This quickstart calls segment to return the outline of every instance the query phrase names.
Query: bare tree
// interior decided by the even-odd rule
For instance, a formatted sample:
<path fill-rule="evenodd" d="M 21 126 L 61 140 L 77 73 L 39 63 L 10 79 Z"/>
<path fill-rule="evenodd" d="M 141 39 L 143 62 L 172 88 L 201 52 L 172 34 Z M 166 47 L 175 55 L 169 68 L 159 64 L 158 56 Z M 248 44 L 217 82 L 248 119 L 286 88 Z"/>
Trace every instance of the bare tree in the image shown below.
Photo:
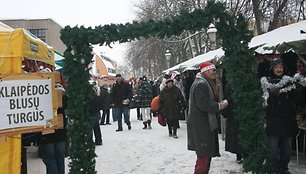
<path fill-rule="evenodd" d="M 193 33 L 186 31 L 179 36 L 173 36 L 169 38 L 159 39 L 158 38 L 144 39 L 131 43 L 129 50 L 128 56 L 134 69 L 138 69 L 141 67 L 149 67 L 153 62 L 154 66 L 153 73 L 161 73 L 166 67 L 164 54 L 166 50 L 170 50 L 172 55 L 171 58 L 171 65 L 174 65 L 191 58 L 197 55 L 205 53 L 206 50 L 209 50 L 208 38 L 206 33 L 206 29 L 201 29 L 203 30 Z M 219 0 L 225 3 L 227 10 L 235 14 L 243 14 L 251 23 L 255 23 L 254 29 L 257 35 L 291 23 L 306 19 L 305 14 L 306 0 L 236 0 Z M 195 9 L 204 9 L 208 0 L 141 0 L 136 6 L 138 10 L 136 14 L 138 20 L 142 21 L 155 20 L 161 20 L 167 17 L 178 15 L 183 10 L 192 11 Z"/>

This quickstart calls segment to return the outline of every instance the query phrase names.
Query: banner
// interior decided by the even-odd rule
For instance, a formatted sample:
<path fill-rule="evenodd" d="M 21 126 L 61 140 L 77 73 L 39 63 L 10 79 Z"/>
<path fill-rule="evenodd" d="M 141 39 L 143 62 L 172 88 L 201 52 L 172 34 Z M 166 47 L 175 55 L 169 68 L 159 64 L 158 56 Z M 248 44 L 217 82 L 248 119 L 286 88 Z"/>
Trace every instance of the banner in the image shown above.
<path fill-rule="evenodd" d="M 35 126 L 43 126 L 47 125 L 47 122 L 53 119 L 53 109 L 52 92 L 53 94 L 52 86 L 53 88 L 51 79 L 20 79 L 16 80 L 9 80 L 0 82 L 0 130 L 13 128 Z"/>

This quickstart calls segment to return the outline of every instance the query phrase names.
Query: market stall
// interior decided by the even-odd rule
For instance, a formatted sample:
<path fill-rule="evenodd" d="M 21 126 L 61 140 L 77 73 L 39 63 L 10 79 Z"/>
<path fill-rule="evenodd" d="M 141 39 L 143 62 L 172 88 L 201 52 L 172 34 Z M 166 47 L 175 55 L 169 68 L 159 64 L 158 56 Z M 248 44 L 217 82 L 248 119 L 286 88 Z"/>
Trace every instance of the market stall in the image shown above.
<path fill-rule="evenodd" d="M 60 105 L 61 93 L 55 87 L 55 83 L 60 81 L 59 74 L 54 72 L 54 49 L 26 30 L 21 28 L 17 29 L 13 29 L 0 22 L 0 91 L 0 113 L 2 113 L 0 128 L 0 164 L 1 172 L 8 173 L 20 173 L 21 169 L 21 134 L 35 132 L 52 133 L 57 128 L 62 127 L 62 118 L 56 114 L 56 110 Z"/>
<path fill-rule="evenodd" d="M 306 54 L 306 20 L 278 28 L 274 30 L 261 35 L 256 36 L 252 38 L 249 44 L 249 48 L 255 48 L 255 52 L 262 55 L 269 54 L 282 54 L 291 51 L 302 54 Z M 170 72 L 175 70 L 182 71 L 187 68 L 196 67 L 201 63 L 207 61 L 215 61 L 219 59 L 224 56 L 224 51 L 220 48 L 197 56 L 163 71 L 165 73 Z"/>

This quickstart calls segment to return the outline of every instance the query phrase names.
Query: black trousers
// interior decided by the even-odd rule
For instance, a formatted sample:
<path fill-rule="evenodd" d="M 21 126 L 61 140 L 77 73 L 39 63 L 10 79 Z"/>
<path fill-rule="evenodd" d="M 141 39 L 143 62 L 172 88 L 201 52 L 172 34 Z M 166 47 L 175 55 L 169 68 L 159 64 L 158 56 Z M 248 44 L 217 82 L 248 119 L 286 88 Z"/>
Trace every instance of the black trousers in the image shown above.
<path fill-rule="evenodd" d="M 101 110 L 103 111 L 101 121 L 102 124 L 107 123 L 105 124 L 109 124 L 110 122 L 110 109 L 105 109 L 107 110 Z M 105 121 L 106 118 L 106 122 Z"/>
<path fill-rule="evenodd" d="M 177 129 L 179 125 L 179 120 L 168 120 L 167 118 L 167 122 L 169 134 L 177 135 Z"/>

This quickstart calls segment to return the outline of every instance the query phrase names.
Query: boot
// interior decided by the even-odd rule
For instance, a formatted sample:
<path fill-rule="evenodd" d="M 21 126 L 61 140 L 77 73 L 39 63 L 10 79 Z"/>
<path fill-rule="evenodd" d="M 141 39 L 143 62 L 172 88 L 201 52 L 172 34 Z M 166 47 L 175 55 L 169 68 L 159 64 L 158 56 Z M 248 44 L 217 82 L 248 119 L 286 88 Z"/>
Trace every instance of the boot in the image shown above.
<path fill-rule="evenodd" d="M 168 127 L 169 137 L 172 137 L 173 136 L 172 132 L 172 128 Z"/>
<path fill-rule="evenodd" d="M 143 128 L 143 129 L 147 129 L 147 122 L 143 122 L 144 127 Z"/>
<path fill-rule="evenodd" d="M 173 138 L 178 138 L 177 134 L 177 130 L 175 128 L 173 131 Z"/>
<path fill-rule="evenodd" d="M 148 124 L 148 128 L 151 129 L 152 129 L 151 124 L 151 120 L 148 120 L 147 122 Z"/>

